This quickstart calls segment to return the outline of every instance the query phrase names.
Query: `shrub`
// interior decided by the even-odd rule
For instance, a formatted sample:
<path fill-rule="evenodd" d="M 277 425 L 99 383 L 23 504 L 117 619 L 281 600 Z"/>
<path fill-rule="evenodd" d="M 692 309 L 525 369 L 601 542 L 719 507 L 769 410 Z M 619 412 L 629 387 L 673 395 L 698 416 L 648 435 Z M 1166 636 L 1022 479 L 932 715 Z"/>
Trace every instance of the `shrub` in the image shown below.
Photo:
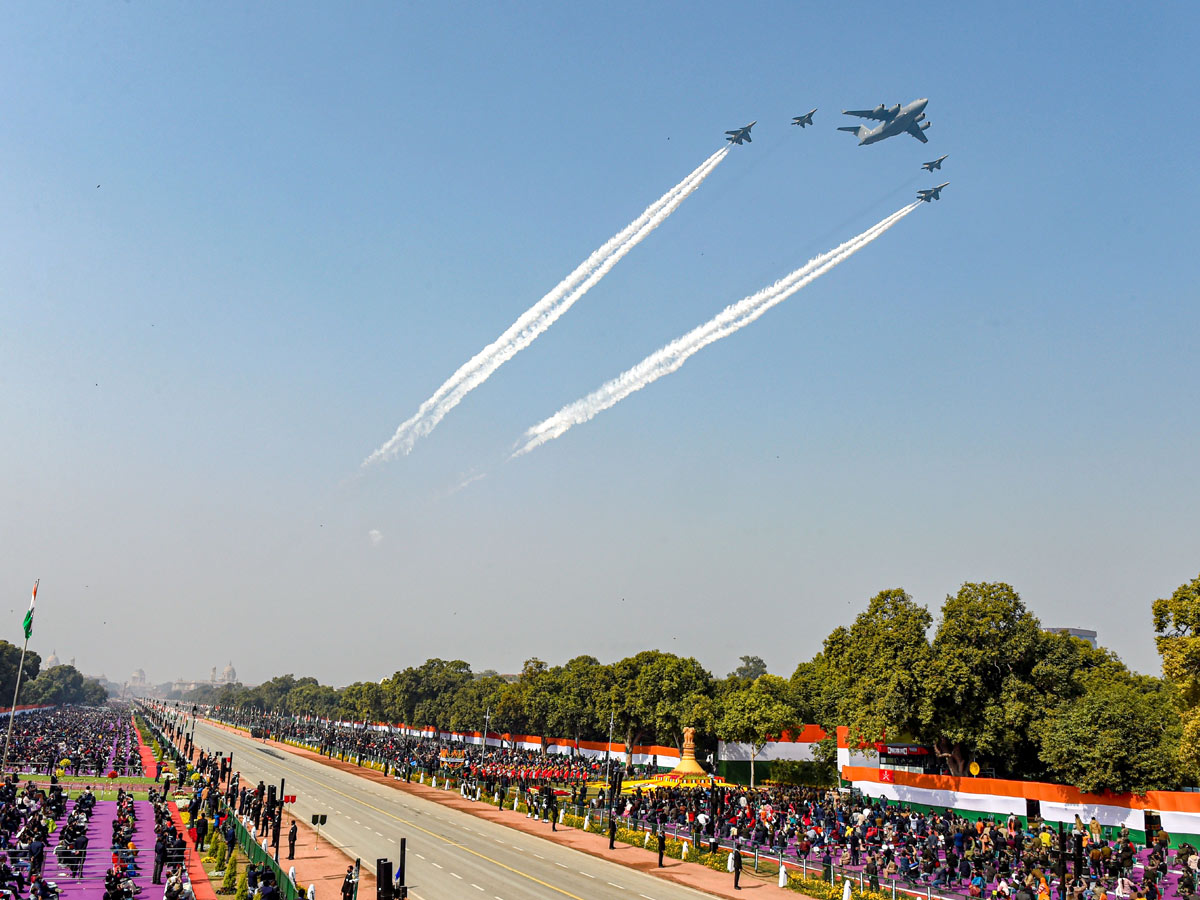
<path fill-rule="evenodd" d="M 235 896 L 235 900 L 249 900 L 248 878 L 244 871 L 238 879 Z"/>
<path fill-rule="evenodd" d="M 787 888 L 802 893 L 817 900 L 841 900 L 844 889 L 844 880 L 836 877 L 833 884 L 823 879 L 811 877 L 805 878 L 788 871 Z M 868 890 L 859 890 L 857 880 L 850 877 L 851 891 L 851 900 L 889 900 L 885 894 Z"/>
<path fill-rule="evenodd" d="M 217 893 L 227 895 L 234 894 L 238 884 L 238 862 L 236 854 L 231 852 L 229 858 L 223 879 Z"/>

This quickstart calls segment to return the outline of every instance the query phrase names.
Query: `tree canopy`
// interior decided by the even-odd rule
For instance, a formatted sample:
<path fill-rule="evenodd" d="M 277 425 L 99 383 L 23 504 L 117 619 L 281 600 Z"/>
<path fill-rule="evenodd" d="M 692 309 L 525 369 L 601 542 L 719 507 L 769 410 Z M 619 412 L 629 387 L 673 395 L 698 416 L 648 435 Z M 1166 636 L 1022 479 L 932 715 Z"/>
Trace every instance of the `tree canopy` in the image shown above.
<path fill-rule="evenodd" d="M 430 659 L 376 682 L 357 682 L 337 690 L 308 677 L 280 676 L 258 687 L 224 686 L 205 700 L 261 711 L 476 731 L 487 725 L 495 732 L 584 740 L 607 740 L 611 721 L 614 737 L 628 745 L 657 744 L 681 747 L 684 727 L 695 727 L 702 742 L 718 738 L 750 744 L 753 759 L 767 738 L 805 722 L 820 725 L 829 736 L 818 750 L 819 761 L 833 762 L 836 727 L 848 726 L 852 742 L 869 750 L 878 741 L 919 743 L 930 747 L 946 772 L 963 776 L 972 761 L 1001 776 L 1058 780 L 1088 791 L 1143 791 L 1196 783 L 1200 764 L 1200 576 L 1151 606 L 1164 679 L 1131 673 L 1113 653 L 1071 636 L 1047 631 L 1012 586 L 1001 582 L 968 582 L 946 597 L 936 616 L 899 587 L 878 592 L 852 621 L 832 629 L 813 658 L 798 662 L 789 680 L 768 673 L 764 659 L 748 653 L 726 678 L 715 677 L 696 659 L 651 648 L 607 664 L 585 654 L 557 664 L 538 658 L 526 660 L 519 675 L 504 677 L 489 669 L 476 674 L 465 660 Z M 0 644 L 0 692 L 9 663 L 14 647 Z M 38 689 L 49 696 L 63 677 L 57 674 Z"/>

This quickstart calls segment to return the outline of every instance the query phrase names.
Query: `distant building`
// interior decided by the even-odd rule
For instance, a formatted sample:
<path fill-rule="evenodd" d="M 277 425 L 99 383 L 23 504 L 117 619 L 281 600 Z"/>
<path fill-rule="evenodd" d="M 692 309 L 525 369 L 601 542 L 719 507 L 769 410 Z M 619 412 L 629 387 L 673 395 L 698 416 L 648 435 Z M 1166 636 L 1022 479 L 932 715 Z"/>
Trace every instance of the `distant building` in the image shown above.
<path fill-rule="evenodd" d="M 217 687 L 238 684 L 238 676 L 231 662 L 218 674 L 215 666 L 211 668 L 209 680 L 193 680 L 177 679 L 164 686 L 168 692 L 175 694 L 185 694 L 205 686 Z"/>
<path fill-rule="evenodd" d="M 56 650 L 52 650 L 51 655 L 45 660 L 44 667 L 46 670 L 62 664 L 59 658 L 57 655 Z"/>
<path fill-rule="evenodd" d="M 1089 643 L 1093 648 L 1097 647 L 1097 632 L 1094 630 L 1075 628 L 1061 627 L 1051 627 L 1044 630 L 1051 633 L 1068 634 L 1067 635 L 1081 639 Z"/>

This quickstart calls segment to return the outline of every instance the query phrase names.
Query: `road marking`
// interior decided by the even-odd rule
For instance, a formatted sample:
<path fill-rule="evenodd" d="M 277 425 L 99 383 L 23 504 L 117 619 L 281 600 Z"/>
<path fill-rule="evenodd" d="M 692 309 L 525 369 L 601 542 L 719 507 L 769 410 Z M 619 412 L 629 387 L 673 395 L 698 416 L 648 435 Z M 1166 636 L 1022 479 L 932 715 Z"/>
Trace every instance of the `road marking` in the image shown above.
<path fill-rule="evenodd" d="M 592 875 L 581 870 L 580 869 L 579 874 L 583 875 L 586 877 L 591 878 L 596 877 Z"/>
<path fill-rule="evenodd" d="M 639 896 L 640 896 L 646 900 L 654 900 L 654 898 L 650 897 L 649 896 L 644 894 L 640 894 Z"/>
<path fill-rule="evenodd" d="M 377 834 L 377 835 L 382 837 L 383 836 L 381 832 L 377 831 L 374 832 Z"/>
<path fill-rule="evenodd" d="M 555 864 L 560 867 L 565 869 L 570 867 L 566 865 L 558 862 L 555 863 Z"/>
<path fill-rule="evenodd" d="M 484 891 L 484 888 L 476 884 L 472 883 L 471 882 L 471 886 L 482 892 Z"/>
<path fill-rule="evenodd" d="M 624 890 L 624 887 L 618 884 L 611 882 L 607 882 L 608 885 L 615 887 L 619 889 Z"/>
<path fill-rule="evenodd" d="M 499 867 L 515 875 L 522 877 L 571 900 L 585 900 L 577 895 L 549 883 L 459 843 L 445 836 L 424 828 L 412 821 L 339 790 L 327 784 L 321 784 L 324 789 L 364 806 L 397 821 L 402 822 L 431 837 Z M 301 768 L 280 764 L 276 762 L 272 764 L 277 768 L 292 772 L 299 777 L 317 781 L 316 777 Z"/>
<path fill-rule="evenodd" d="M 395 839 L 391 838 L 387 838 L 388 841 L 392 843 L 396 843 Z"/>
<path fill-rule="evenodd" d="M 506 843 L 501 839 L 497 838 L 494 840 L 498 843 L 502 844 Z"/>
<path fill-rule="evenodd" d="M 462 877 L 456 873 L 451 872 L 450 874 L 454 877 L 459 880 L 462 880 Z"/>
<path fill-rule="evenodd" d="M 426 858 L 422 855 L 418 853 L 414 854 L 419 858 L 423 860 Z"/>
<path fill-rule="evenodd" d="M 444 867 L 440 865 L 435 862 L 434 861 L 433 865 L 438 868 L 441 869 Z"/>

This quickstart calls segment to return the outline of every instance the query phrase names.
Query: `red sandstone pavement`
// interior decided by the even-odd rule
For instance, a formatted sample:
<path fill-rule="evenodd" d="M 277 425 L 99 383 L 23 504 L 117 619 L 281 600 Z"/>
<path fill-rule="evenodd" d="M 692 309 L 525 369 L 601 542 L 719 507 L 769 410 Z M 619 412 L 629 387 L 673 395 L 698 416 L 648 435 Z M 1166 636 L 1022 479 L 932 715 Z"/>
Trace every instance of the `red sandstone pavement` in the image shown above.
<path fill-rule="evenodd" d="M 157 762 L 154 757 L 152 748 L 142 740 L 140 732 L 135 728 L 135 734 L 137 735 L 139 751 L 142 764 L 144 777 L 154 778 L 157 766 Z"/>
<path fill-rule="evenodd" d="M 551 831 L 550 826 L 520 813 L 502 812 L 489 804 L 465 800 L 456 792 L 440 790 L 426 785 L 397 781 L 376 770 L 329 758 L 305 749 L 271 740 L 261 740 L 263 744 L 354 774 L 358 776 L 473 815 L 625 867 L 715 896 L 728 898 L 761 897 L 796 897 L 805 895 L 778 887 L 774 877 L 767 879 L 759 878 L 750 870 L 743 870 L 740 893 L 733 890 L 732 875 L 710 869 L 697 863 L 685 863 L 679 860 L 664 859 L 664 869 L 657 868 L 657 855 L 642 848 L 619 843 L 609 851 L 607 837 L 565 827 L 558 831 Z M 212 726 L 245 734 L 244 730 L 207 720 Z M 365 896 L 360 887 L 360 899 Z"/>
<path fill-rule="evenodd" d="M 293 817 L 285 811 L 281 831 L 280 856 L 279 863 L 285 874 L 290 866 L 295 866 L 297 873 L 297 882 L 306 886 L 310 883 L 315 883 L 317 900 L 340 900 L 340 892 L 347 866 L 354 861 L 349 855 L 326 840 L 317 838 L 315 830 L 309 823 L 297 818 L 298 831 L 295 860 L 286 860 L 286 835 Z M 373 900 L 376 888 L 376 877 L 364 868 L 361 873 L 358 891 L 359 900 Z"/>

